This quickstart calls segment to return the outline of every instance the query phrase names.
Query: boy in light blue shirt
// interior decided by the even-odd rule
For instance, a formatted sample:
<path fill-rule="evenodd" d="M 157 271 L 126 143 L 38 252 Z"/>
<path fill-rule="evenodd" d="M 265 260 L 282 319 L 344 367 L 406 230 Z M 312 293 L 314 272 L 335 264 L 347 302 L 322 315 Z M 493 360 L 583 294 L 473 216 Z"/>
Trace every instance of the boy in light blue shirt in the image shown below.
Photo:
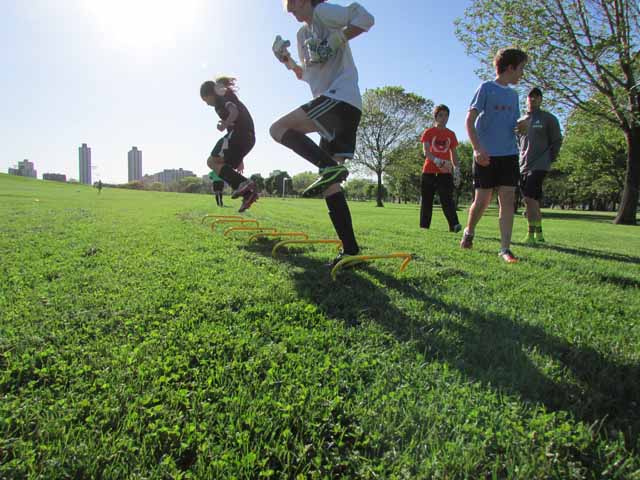
<path fill-rule="evenodd" d="M 467 224 L 460 244 L 461 248 L 468 249 L 472 248 L 476 226 L 491 201 L 494 189 L 498 191 L 501 246 L 499 256 L 508 263 L 516 263 L 517 259 L 510 249 L 514 213 L 515 191 L 519 179 L 518 148 L 515 131 L 520 112 L 518 94 L 508 85 L 517 84 L 522 77 L 527 58 L 526 52 L 516 49 L 503 49 L 498 52 L 494 59 L 496 74 L 495 80 L 482 83 L 473 97 L 466 120 L 467 132 L 474 150 L 473 174 L 475 193 L 474 201 L 470 208 Z"/>

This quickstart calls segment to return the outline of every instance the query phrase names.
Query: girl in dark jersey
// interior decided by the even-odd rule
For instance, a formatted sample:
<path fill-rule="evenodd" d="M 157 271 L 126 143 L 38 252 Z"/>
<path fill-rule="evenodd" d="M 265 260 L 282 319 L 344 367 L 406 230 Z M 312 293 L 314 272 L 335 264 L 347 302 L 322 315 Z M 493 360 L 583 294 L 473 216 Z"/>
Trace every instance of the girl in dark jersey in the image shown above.
<path fill-rule="evenodd" d="M 239 212 L 243 212 L 251 206 L 258 198 L 257 188 L 254 182 L 246 178 L 237 171 L 239 166 L 243 165 L 243 159 L 251 150 L 255 144 L 255 132 L 253 120 L 247 108 L 238 98 L 236 94 L 236 79 L 231 77 L 220 77 L 213 81 L 205 81 L 200 88 L 200 95 L 203 101 L 210 106 L 214 107 L 220 119 L 217 126 L 219 131 L 227 131 L 223 138 L 218 141 L 207 160 L 207 164 L 217 175 L 230 184 L 233 189 L 232 198 L 244 197 Z"/>

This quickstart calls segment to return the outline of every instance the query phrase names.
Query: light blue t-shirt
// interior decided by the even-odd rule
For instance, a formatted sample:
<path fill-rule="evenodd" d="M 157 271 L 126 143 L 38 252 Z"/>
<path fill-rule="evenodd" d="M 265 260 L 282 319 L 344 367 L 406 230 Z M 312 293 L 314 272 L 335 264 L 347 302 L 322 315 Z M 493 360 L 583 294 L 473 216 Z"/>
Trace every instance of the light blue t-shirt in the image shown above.
<path fill-rule="evenodd" d="M 520 113 L 518 96 L 515 90 L 507 86 L 503 86 L 493 81 L 488 81 L 481 84 L 477 90 L 470 105 L 470 109 L 476 109 L 479 113 L 475 123 L 475 127 L 481 144 L 490 156 L 505 156 L 518 154 L 518 148 L 515 129 Z"/>

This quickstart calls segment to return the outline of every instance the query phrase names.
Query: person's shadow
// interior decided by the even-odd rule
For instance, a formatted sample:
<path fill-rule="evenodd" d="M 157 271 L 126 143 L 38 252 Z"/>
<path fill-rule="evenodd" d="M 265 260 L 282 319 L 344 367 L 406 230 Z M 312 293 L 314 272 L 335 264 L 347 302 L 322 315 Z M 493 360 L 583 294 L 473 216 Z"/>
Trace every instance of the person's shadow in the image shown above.
<path fill-rule="evenodd" d="M 612 439 L 622 431 L 629 451 L 640 450 L 640 367 L 640 363 L 617 363 L 590 347 L 573 345 L 548 333 L 540 327 L 519 323 L 504 315 L 470 309 L 461 302 L 446 302 L 415 287 L 416 279 L 401 278 L 385 273 L 372 264 L 341 273 L 336 282 L 332 282 L 329 268 L 320 261 L 298 253 L 284 254 L 278 256 L 278 261 L 287 262 L 295 268 L 289 269 L 299 297 L 314 304 L 329 317 L 355 327 L 363 317 L 379 323 L 400 341 L 411 341 L 426 360 L 443 360 L 470 378 L 507 393 L 518 395 L 526 401 L 543 404 L 548 410 L 570 412 L 576 419 L 591 424 L 599 424 L 601 433 Z M 557 382 L 541 372 L 528 356 L 527 351 L 547 356 L 569 371 L 572 382 Z M 423 305 L 424 317 L 419 319 L 400 310 L 388 294 L 392 291 Z M 270 257 L 272 242 L 259 242 L 241 248 Z M 455 314 L 457 321 L 433 320 L 436 311 Z"/>

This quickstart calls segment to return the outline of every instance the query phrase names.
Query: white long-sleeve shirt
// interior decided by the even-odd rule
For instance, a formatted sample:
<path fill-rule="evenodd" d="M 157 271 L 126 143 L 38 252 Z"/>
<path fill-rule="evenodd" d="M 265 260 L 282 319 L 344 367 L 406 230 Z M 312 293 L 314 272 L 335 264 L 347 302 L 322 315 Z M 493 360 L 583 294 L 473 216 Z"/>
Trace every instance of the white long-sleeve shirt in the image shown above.
<path fill-rule="evenodd" d="M 358 3 L 353 3 L 346 7 L 325 3 L 321 3 L 315 7 L 311 25 L 305 25 L 297 32 L 297 44 L 298 52 L 303 71 L 302 79 L 309 84 L 314 98 L 324 95 L 330 98 L 345 102 L 361 110 L 362 102 L 358 81 L 358 72 L 348 43 L 324 63 L 311 63 L 310 55 L 304 45 L 309 39 L 318 44 L 327 39 L 332 31 L 340 30 L 348 26 L 354 26 L 367 31 L 374 25 L 374 17 Z"/>

